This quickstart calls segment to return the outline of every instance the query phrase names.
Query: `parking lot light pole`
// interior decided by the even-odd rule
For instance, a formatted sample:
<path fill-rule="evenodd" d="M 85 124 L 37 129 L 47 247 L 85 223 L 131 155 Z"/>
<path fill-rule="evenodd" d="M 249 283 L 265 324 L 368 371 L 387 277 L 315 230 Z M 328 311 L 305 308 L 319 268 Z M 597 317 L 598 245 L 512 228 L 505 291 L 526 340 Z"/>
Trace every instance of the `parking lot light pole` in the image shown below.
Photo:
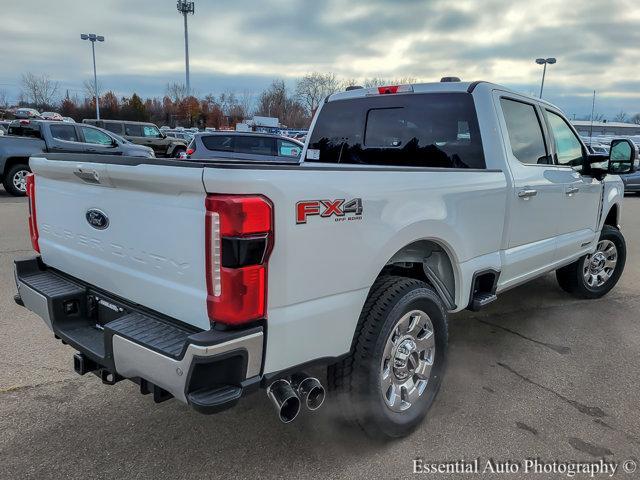
<path fill-rule="evenodd" d="M 547 64 L 555 64 L 556 62 L 556 58 L 551 57 L 549 58 L 538 58 L 534 61 L 539 65 L 543 65 L 543 72 L 539 98 L 542 98 L 546 69 Z"/>
<path fill-rule="evenodd" d="M 185 48 L 185 57 L 186 79 L 186 96 L 190 96 L 190 85 L 189 62 L 188 30 L 188 24 L 187 17 L 189 13 L 194 14 L 195 13 L 194 2 L 189 2 L 182 0 L 177 0 L 177 8 L 178 12 L 182 14 L 184 18 L 184 26 Z"/>
<path fill-rule="evenodd" d="M 96 107 L 96 118 L 100 120 L 99 101 L 99 96 L 97 82 L 96 64 L 95 55 L 95 41 L 104 42 L 104 36 L 93 34 L 81 34 L 81 40 L 88 40 L 91 42 L 92 50 L 93 61 L 94 81 L 94 87 Z"/>

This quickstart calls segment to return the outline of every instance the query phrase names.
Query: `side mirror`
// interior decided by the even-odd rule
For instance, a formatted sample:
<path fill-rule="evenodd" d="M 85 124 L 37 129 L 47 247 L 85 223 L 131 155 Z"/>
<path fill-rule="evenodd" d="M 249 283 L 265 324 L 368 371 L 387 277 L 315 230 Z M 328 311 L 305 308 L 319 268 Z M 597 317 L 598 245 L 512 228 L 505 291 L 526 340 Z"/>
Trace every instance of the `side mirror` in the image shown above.
<path fill-rule="evenodd" d="M 609 157 L 608 173 L 619 174 L 634 173 L 637 169 L 636 159 L 638 158 L 637 152 L 637 148 L 632 141 L 625 139 L 616 139 L 611 141 L 611 145 Z"/>

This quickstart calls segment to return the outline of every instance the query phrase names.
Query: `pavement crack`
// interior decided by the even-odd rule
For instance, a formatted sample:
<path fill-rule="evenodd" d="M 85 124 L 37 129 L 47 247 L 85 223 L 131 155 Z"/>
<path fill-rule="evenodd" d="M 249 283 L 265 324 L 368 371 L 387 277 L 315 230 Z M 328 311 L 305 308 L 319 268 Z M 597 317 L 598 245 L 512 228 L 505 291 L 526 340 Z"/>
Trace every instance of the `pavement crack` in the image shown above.
<path fill-rule="evenodd" d="M 529 432 L 533 434 L 533 435 L 537 435 L 538 433 L 538 431 L 534 428 L 527 425 L 521 422 L 516 421 L 515 423 L 518 428 Z"/>
<path fill-rule="evenodd" d="M 523 375 L 504 363 L 497 362 L 497 365 L 510 372 L 524 381 L 540 388 L 552 394 L 566 403 L 570 405 L 580 412 L 590 416 L 600 418 L 606 416 L 606 413 L 598 407 L 588 406 L 574 400 L 570 399 L 548 387 L 534 381 Z"/>
<path fill-rule="evenodd" d="M 568 440 L 569 444 L 575 449 L 583 453 L 586 453 L 596 458 L 601 458 L 605 456 L 609 456 L 614 455 L 612 451 L 605 447 L 603 447 L 590 443 L 584 441 L 578 438 L 574 437 L 570 437 Z"/>
<path fill-rule="evenodd" d="M 77 380 L 73 378 L 69 378 L 67 379 L 59 380 L 55 381 L 43 382 L 34 384 L 26 385 L 17 385 L 1 388 L 0 389 L 0 395 L 4 394 L 13 393 L 21 391 L 34 389 L 39 387 L 64 383 Z"/>
<path fill-rule="evenodd" d="M 484 324 L 492 327 L 497 328 L 519 337 L 539 345 L 543 346 L 552 350 L 562 355 L 568 355 L 572 353 L 571 349 L 568 347 L 549 343 L 540 341 L 526 336 L 516 331 L 488 321 L 476 318 L 477 321 Z"/>

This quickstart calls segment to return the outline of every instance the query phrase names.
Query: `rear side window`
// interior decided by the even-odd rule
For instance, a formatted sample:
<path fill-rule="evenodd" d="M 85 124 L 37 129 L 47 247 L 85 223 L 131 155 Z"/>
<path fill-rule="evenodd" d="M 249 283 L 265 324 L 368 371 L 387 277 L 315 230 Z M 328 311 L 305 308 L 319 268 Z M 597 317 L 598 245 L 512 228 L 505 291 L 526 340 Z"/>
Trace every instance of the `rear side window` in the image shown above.
<path fill-rule="evenodd" d="M 541 124 L 537 113 L 533 105 L 509 99 L 501 98 L 501 105 L 503 112 L 513 155 L 523 164 L 537 165 L 540 164 L 551 164 L 552 162 L 547 152 L 544 140 Z"/>
<path fill-rule="evenodd" d="M 203 136 L 202 141 L 205 147 L 209 150 L 216 151 L 234 152 L 234 146 L 233 137 L 225 135 L 211 135 L 209 136 Z"/>
<path fill-rule="evenodd" d="M 121 135 L 123 134 L 123 124 L 121 123 L 105 122 L 103 128 L 114 133 Z"/>
<path fill-rule="evenodd" d="M 140 137 L 142 137 L 142 126 L 138 124 L 125 124 L 125 134 L 129 136 Z"/>
<path fill-rule="evenodd" d="M 469 168 L 482 169 L 486 167 L 475 107 L 471 95 L 467 93 L 431 93 L 419 94 L 383 95 L 329 102 L 323 106 L 310 140 L 306 160 L 333 163 L 446 168 Z"/>
<path fill-rule="evenodd" d="M 274 138 L 257 136 L 247 136 L 243 135 L 235 138 L 235 152 L 238 153 L 260 155 L 268 155 L 270 156 L 275 155 L 275 143 Z"/>
<path fill-rule="evenodd" d="M 52 137 L 59 140 L 77 142 L 79 141 L 77 135 L 75 127 L 71 125 L 51 125 L 50 129 Z"/>
<path fill-rule="evenodd" d="M 300 156 L 302 148 L 299 145 L 289 141 L 278 139 L 277 144 L 278 156 L 293 158 L 296 158 Z"/>

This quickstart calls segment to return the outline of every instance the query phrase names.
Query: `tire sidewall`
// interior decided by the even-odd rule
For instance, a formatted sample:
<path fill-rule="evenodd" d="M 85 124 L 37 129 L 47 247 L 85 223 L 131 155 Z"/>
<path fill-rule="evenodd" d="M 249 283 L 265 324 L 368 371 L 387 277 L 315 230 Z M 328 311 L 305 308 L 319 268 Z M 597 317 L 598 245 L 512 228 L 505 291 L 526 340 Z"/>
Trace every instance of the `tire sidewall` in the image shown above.
<path fill-rule="evenodd" d="M 3 183 L 6 191 L 10 194 L 14 196 L 25 196 L 27 192 L 23 192 L 17 189 L 13 184 L 13 178 L 18 171 L 23 170 L 30 172 L 29 167 L 23 164 L 15 165 L 8 170 L 5 178 Z"/>
<path fill-rule="evenodd" d="M 433 402 L 441 384 L 446 365 L 447 335 L 446 313 L 439 298 L 432 290 L 422 287 L 418 287 L 406 293 L 387 309 L 384 322 L 375 342 L 371 355 L 366 363 L 367 373 L 359 397 L 363 398 L 368 422 L 374 423 L 378 430 L 391 437 L 397 437 L 404 436 L 420 424 Z M 403 412 L 394 412 L 388 408 L 382 396 L 382 389 L 380 377 L 382 357 L 387 339 L 402 316 L 412 310 L 422 310 L 428 315 L 433 325 L 435 338 L 435 354 L 434 363 L 426 389 L 416 402 L 407 410 Z"/>

